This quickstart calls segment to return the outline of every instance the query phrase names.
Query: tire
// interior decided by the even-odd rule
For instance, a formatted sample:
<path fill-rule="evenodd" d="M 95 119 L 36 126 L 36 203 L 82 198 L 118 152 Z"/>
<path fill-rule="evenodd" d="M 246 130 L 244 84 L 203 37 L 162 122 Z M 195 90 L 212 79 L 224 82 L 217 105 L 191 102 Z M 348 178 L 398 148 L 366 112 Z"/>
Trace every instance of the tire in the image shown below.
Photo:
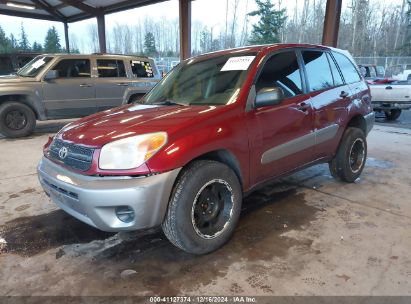
<path fill-rule="evenodd" d="M 131 96 L 128 102 L 128 104 L 137 103 L 146 95 L 144 94 L 136 94 L 132 96 Z"/>
<path fill-rule="evenodd" d="M 394 120 L 398 119 L 400 117 L 402 110 L 400 109 L 393 109 L 385 111 L 385 113 L 386 119 L 391 121 Z"/>
<path fill-rule="evenodd" d="M 162 225 L 163 230 L 167 238 L 177 247 L 191 254 L 205 254 L 213 251 L 219 248 L 227 242 L 233 233 L 238 221 L 240 215 L 242 199 L 242 189 L 236 174 L 227 166 L 219 162 L 206 160 L 192 162 L 181 174 L 173 190 L 170 200 L 166 217 Z"/>
<path fill-rule="evenodd" d="M 360 128 L 348 127 L 345 131 L 335 157 L 330 161 L 329 166 L 331 174 L 335 178 L 352 184 L 361 174 L 365 165 L 367 154 L 367 144 L 365 134 Z"/>
<path fill-rule="evenodd" d="M 31 108 L 24 104 L 16 102 L 7 102 L 0 105 L 0 133 L 6 136 L 11 138 L 15 138 L 22 137 L 30 135 L 33 131 L 36 125 L 36 119 L 35 114 Z"/>

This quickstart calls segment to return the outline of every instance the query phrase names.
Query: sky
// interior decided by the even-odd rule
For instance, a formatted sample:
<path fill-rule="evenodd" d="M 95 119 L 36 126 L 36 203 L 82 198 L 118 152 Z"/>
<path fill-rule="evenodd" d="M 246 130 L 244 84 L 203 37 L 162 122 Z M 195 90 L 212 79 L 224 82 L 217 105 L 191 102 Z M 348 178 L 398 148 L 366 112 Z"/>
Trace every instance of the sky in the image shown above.
<path fill-rule="evenodd" d="M 132 24 L 136 23 L 136 16 L 147 16 L 154 19 L 173 19 L 178 18 L 178 0 L 172 0 L 144 7 L 107 15 L 106 18 L 106 27 L 108 32 L 116 23 L 125 24 Z M 45 21 L 0 15 L 0 25 L 7 34 L 13 33 L 14 37 L 19 37 L 21 24 L 23 23 L 31 45 L 35 41 L 43 43 L 48 28 L 54 25 L 60 34 L 61 43 L 64 47 L 64 31 L 62 23 L 57 22 Z M 222 0 L 196 0 L 192 2 L 192 22 L 199 21 L 207 27 L 211 27 L 217 32 L 221 31 L 225 26 L 226 1 Z M 87 20 L 69 24 L 69 32 L 74 33 L 81 43 L 81 37 L 88 24 L 96 23 L 95 18 Z M 244 17 L 247 12 L 253 11 L 256 7 L 255 0 L 239 0 L 238 16 Z M 294 9 L 296 1 L 298 6 L 301 7 L 303 0 L 283 0 L 282 5 L 287 7 L 290 12 Z M 396 5 L 401 5 L 402 0 L 371 0 L 372 2 L 389 3 Z M 343 0 L 343 7 L 347 5 L 349 0 Z M 233 9 L 229 5 L 229 11 Z M 272 2 L 277 4 L 277 1 Z M 88 42 L 83 41 L 83 44 Z"/>

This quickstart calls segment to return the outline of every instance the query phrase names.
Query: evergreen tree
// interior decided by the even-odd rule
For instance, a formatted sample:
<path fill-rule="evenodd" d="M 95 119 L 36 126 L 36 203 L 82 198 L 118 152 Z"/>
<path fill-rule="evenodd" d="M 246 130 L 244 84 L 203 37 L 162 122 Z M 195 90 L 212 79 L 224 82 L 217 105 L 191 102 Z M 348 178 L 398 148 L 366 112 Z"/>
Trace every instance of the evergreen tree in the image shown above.
<path fill-rule="evenodd" d="M 156 56 L 157 54 L 157 52 L 155 42 L 155 38 L 153 34 L 154 33 L 149 32 L 145 35 L 145 39 L 144 44 L 145 53 L 150 56 Z"/>
<path fill-rule="evenodd" d="M 61 47 L 60 40 L 59 36 L 55 27 L 54 26 L 50 28 L 49 28 L 47 32 L 44 44 L 44 52 L 49 53 L 57 53 L 61 52 L 62 48 Z"/>
<path fill-rule="evenodd" d="M 205 28 L 201 31 L 200 36 L 200 44 L 201 52 L 204 53 L 208 52 L 210 48 L 210 42 L 211 36 L 209 32 L 208 32 L 206 28 Z"/>
<path fill-rule="evenodd" d="M 11 51 L 11 45 L 10 40 L 6 35 L 4 31 L 0 25 L 0 53 L 7 53 Z"/>
<path fill-rule="evenodd" d="M 211 42 L 210 50 L 212 51 L 216 51 L 221 49 L 221 47 L 220 40 L 218 39 L 213 39 Z"/>
<path fill-rule="evenodd" d="M 32 51 L 34 52 L 38 52 L 39 53 L 43 51 L 43 48 L 41 44 L 40 43 L 34 42 L 32 47 Z"/>
<path fill-rule="evenodd" d="M 253 29 L 251 34 L 250 43 L 253 44 L 262 44 L 275 43 L 280 42 L 279 31 L 284 25 L 287 18 L 285 9 L 276 10 L 270 0 L 255 0 L 258 7 L 256 11 L 249 13 L 250 16 L 259 16 L 260 18 L 257 24 L 253 25 Z"/>
<path fill-rule="evenodd" d="M 21 28 L 19 44 L 19 50 L 24 51 L 30 51 L 31 47 L 30 46 L 29 39 L 28 41 L 27 35 L 24 28 L 23 23 L 21 23 Z"/>
<path fill-rule="evenodd" d="M 16 39 L 13 34 L 10 34 L 10 39 L 9 37 L 10 45 L 10 52 L 18 51 L 19 48 L 18 43 Z"/>

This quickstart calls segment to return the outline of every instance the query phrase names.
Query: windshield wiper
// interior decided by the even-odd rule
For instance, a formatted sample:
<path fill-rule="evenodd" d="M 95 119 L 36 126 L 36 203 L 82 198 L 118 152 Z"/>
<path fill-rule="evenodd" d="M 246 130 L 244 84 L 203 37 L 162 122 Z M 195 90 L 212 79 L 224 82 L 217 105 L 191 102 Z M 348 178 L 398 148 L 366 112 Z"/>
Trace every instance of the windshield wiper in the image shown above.
<path fill-rule="evenodd" d="M 161 105 L 172 106 L 176 105 L 181 106 L 187 106 L 190 104 L 176 102 L 171 100 L 164 100 L 164 101 L 152 103 L 150 104 L 157 105 Z"/>

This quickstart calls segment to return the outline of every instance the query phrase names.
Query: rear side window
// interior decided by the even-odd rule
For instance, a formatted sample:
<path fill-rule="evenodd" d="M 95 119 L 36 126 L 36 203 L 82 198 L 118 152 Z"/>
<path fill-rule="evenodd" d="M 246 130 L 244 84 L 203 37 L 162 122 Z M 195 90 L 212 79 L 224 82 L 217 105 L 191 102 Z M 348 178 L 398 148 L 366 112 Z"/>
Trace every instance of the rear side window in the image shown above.
<path fill-rule="evenodd" d="M 344 82 L 338 69 L 334 61 L 330 55 L 331 54 L 327 54 L 328 61 L 329 61 L 333 77 L 335 86 L 339 86 L 344 84 Z"/>
<path fill-rule="evenodd" d="M 273 55 L 265 64 L 256 83 L 256 88 L 257 92 L 263 88 L 268 88 L 277 87 L 281 88 L 284 92 L 285 97 L 291 97 L 302 94 L 302 88 L 301 75 L 296 53 L 292 50 L 287 52 L 283 52 Z"/>
<path fill-rule="evenodd" d="M 316 91 L 323 90 L 334 86 L 333 76 L 332 75 L 326 53 L 319 51 L 303 51 L 302 54 L 305 65 L 306 72 L 309 85 L 311 92 Z"/>
<path fill-rule="evenodd" d="M 79 78 L 89 77 L 91 76 L 90 71 L 90 61 L 87 59 L 64 59 L 57 63 L 53 69 L 58 71 L 59 78 L 76 78 L 81 77 Z"/>
<path fill-rule="evenodd" d="M 351 61 L 345 56 L 339 53 L 333 51 L 333 55 L 336 60 L 337 63 L 341 70 L 346 83 L 352 83 L 357 82 L 361 80 L 361 78 L 355 67 Z"/>
<path fill-rule="evenodd" d="M 126 77 L 126 75 L 124 63 L 122 60 L 114 60 L 98 59 L 97 61 L 97 65 L 98 77 L 102 78 L 113 77 Z"/>
<path fill-rule="evenodd" d="M 130 63 L 133 75 L 135 76 L 133 77 L 153 78 L 154 76 L 153 68 L 150 63 L 149 61 L 146 61 L 132 60 Z"/>

